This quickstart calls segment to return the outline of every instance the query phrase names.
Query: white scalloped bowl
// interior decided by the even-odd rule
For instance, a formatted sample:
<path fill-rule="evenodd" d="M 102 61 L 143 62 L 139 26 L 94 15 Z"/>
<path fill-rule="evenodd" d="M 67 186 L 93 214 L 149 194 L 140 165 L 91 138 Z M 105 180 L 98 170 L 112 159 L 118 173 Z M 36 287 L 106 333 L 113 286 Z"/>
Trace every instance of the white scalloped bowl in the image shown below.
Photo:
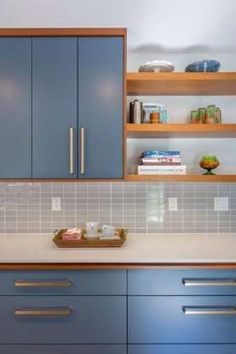
<path fill-rule="evenodd" d="M 172 72 L 175 70 L 175 66 L 171 62 L 163 60 L 155 60 L 153 61 L 149 61 L 147 62 L 143 65 L 139 67 L 139 72 Z"/>

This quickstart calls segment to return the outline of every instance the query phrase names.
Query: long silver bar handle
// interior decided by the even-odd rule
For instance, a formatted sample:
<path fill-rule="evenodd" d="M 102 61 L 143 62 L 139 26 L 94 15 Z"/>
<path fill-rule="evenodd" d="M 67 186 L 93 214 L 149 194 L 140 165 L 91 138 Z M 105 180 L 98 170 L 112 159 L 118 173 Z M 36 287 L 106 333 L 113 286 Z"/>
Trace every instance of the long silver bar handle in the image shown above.
<path fill-rule="evenodd" d="M 19 279 L 15 281 L 14 286 L 18 288 L 68 288 L 72 287 L 73 284 L 71 280 L 66 279 L 60 280 L 23 280 Z"/>
<path fill-rule="evenodd" d="M 236 315 L 236 308 L 234 307 L 224 307 L 220 308 L 214 307 L 201 307 L 197 308 L 191 307 L 183 307 L 183 311 L 185 315 Z"/>
<path fill-rule="evenodd" d="M 14 315 L 17 317 L 67 317 L 71 315 L 72 313 L 72 309 L 68 307 L 63 307 L 65 308 L 16 308 L 14 311 Z"/>
<path fill-rule="evenodd" d="M 74 130 L 71 126 L 69 129 L 69 172 L 71 175 L 74 174 Z"/>
<path fill-rule="evenodd" d="M 81 127 L 80 130 L 80 172 L 81 174 L 85 174 L 85 131 L 84 127 Z"/>
<path fill-rule="evenodd" d="M 208 287 L 217 286 L 222 287 L 226 286 L 228 287 L 232 287 L 236 286 L 236 280 L 232 279 L 183 279 L 183 282 L 184 286 L 194 287 L 192 286 Z"/>

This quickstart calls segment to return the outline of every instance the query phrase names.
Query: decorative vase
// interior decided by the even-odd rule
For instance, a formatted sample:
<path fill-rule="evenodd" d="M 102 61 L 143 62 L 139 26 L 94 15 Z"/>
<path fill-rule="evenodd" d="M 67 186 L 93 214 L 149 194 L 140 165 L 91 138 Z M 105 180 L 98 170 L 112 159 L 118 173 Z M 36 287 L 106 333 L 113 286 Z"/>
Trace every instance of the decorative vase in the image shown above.
<path fill-rule="evenodd" d="M 219 163 L 218 159 L 214 156 L 209 155 L 207 156 L 203 156 L 199 164 L 200 166 L 201 167 L 207 171 L 202 175 L 214 175 L 216 174 L 211 171 L 218 167 L 220 163 Z"/>
<path fill-rule="evenodd" d="M 219 62 L 216 60 L 201 60 L 203 61 L 198 61 L 191 64 L 186 67 L 185 70 L 187 72 L 218 72 L 221 66 L 220 62 Z"/>

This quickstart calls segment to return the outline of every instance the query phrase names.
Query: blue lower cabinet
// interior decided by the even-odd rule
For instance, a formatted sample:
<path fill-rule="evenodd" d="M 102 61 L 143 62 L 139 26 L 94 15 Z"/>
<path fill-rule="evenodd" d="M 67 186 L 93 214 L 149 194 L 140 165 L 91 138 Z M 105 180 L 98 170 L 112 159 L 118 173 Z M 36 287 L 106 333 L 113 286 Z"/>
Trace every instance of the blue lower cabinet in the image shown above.
<path fill-rule="evenodd" d="M 128 323 L 129 343 L 132 344 L 174 344 L 184 344 L 197 343 L 201 344 L 212 343 L 218 343 L 231 344 L 236 343 L 236 296 L 169 296 L 136 296 L 128 298 Z"/>
<path fill-rule="evenodd" d="M 125 296 L 42 296 L 1 296 L 0 301 L 0 312 L 1 316 L 0 333 L 0 344 L 7 344 L 91 344 L 125 344 L 127 340 L 126 335 L 126 300 Z"/>
<path fill-rule="evenodd" d="M 130 345 L 128 350 L 128 354 L 236 354 L 236 345 Z"/>
<path fill-rule="evenodd" d="M 48 346 L 42 345 L 7 345 L 9 346 L 4 345 L 0 346 L 0 353 L 3 354 L 125 354 L 127 353 L 125 345 L 52 345 Z"/>

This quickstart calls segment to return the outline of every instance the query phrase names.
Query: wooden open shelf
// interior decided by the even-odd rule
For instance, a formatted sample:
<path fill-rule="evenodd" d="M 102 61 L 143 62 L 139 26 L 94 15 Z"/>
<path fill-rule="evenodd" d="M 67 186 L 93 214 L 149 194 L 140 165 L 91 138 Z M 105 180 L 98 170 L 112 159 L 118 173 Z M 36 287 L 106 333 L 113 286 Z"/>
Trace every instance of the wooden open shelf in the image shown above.
<path fill-rule="evenodd" d="M 204 182 L 208 183 L 209 182 L 236 182 L 236 174 L 230 174 L 228 175 L 127 175 L 125 178 L 126 181 L 133 182 L 201 182 L 205 183 Z"/>
<path fill-rule="evenodd" d="M 236 124 L 126 124 L 126 133 L 127 137 L 138 138 L 164 137 L 197 137 L 195 138 L 204 137 L 210 137 L 214 138 L 219 137 L 223 138 L 232 137 L 236 137 Z"/>
<path fill-rule="evenodd" d="M 171 73 L 127 73 L 127 91 L 128 95 L 139 96 L 159 96 L 163 95 L 188 96 L 204 95 L 211 96 L 229 96 L 236 95 L 236 72 L 204 73 L 196 73 L 175 72 Z M 169 137 L 186 137 L 196 138 L 200 137 L 209 138 L 225 138 L 236 137 L 236 124 L 143 124 L 126 124 L 126 138 L 151 138 L 156 137 L 160 138 Z M 236 182 L 236 174 L 210 175 L 191 174 L 185 175 L 133 175 L 125 175 L 125 181 L 134 182 L 200 182 L 204 183 L 215 182 Z"/>
<path fill-rule="evenodd" d="M 236 72 L 203 73 L 196 73 L 175 72 L 171 73 L 127 73 L 127 91 L 128 95 L 189 95 L 187 96 L 196 95 L 206 95 L 210 96 L 219 95 L 236 95 Z"/>

